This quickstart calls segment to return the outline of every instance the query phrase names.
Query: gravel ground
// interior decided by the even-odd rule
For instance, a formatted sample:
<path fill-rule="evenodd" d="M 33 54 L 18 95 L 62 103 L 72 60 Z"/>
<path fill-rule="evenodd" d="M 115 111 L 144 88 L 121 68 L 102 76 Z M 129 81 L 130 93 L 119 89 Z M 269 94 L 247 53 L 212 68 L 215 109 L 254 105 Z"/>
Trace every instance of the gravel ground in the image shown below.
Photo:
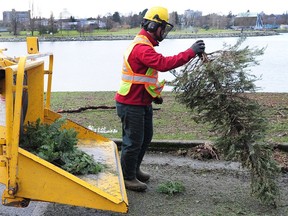
<path fill-rule="evenodd" d="M 262 204 L 254 197 L 250 195 L 250 182 L 249 175 L 245 170 L 241 169 L 238 163 L 230 162 L 216 161 L 204 162 L 181 156 L 174 156 L 162 153 L 153 154 L 149 153 L 144 157 L 143 170 L 148 171 L 153 175 L 148 185 L 148 191 L 140 193 L 131 191 L 127 191 L 129 203 L 129 211 L 127 215 L 133 216 L 146 215 L 144 216 L 165 215 L 198 215 L 202 216 L 215 215 L 271 215 L 280 216 L 288 215 L 288 174 L 283 173 L 279 179 L 281 195 L 278 207 L 276 209 Z M 1 206 L 0 211 L 0 215 L 19 216 L 25 215 L 50 216 L 60 215 L 71 216 L 77 216 L 81 215 L 90 216 L 119 216 L 124 214 L 103 211 L 59 204 L 50 203 L 32 202 L 29 206 L 30 210 L 24 209 L 11 210 L 15 208 Z M 182 182 L 185 188 L 183 193 L 172 195 L 168 195 L 157 192 L 158 185 L 169 180 Z"/>

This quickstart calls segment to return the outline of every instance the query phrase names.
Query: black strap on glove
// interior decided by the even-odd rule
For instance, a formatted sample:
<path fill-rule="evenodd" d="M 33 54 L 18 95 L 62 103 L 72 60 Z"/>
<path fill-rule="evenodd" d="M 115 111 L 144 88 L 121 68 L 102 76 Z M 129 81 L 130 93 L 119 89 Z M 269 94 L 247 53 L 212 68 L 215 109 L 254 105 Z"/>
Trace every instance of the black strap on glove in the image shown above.
<path fill-rule="evenodd" d="M 153 100 L 154 103 L 157 104 L 162 104 L 163 102 L 163 98 L 161 97 L 155 97 Z"/>

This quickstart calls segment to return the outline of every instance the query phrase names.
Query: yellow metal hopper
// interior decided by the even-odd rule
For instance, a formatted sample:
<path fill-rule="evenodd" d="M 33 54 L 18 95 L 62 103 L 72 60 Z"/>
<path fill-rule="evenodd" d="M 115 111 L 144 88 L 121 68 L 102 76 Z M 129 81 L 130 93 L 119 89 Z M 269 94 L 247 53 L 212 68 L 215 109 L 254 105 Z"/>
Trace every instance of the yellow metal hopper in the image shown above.
<path fill-rule="evenodd" d="M 53 61 L 53 53 L 44 54 L 38 53 L 38 38 L 27 38 L 27 45 L 28 55 L 18 58 L 9 58 L 3 54 L 4 49 L 0 50 L 0 182 L 6 186 L 2 196 L 2 204 L 7 206 L 22 207 L 28 206 L 30 201 L 39 201 L 52 202 L 124 213 L 128 212 L 128 202 L 126 193 L 116 144 L 112 141 L 68 119 L 64 127 L 75 129 L 78 133 L 78 147 L 89 154 L 93 156 L 95 160 L 107 165 L 106 169 L 97 175 L 75 176 L 23 149 L 19 147 L 19 140 L 21 127 L 29 122 L 34 122 L 38 119 L 45 123 L 50 124 L 62 116 L 50 110 L 50 103 Z M 46 70 L 44 58 L 48 57 L 48 67 Z M 47 88 L 44 92 L 44 81 L 47 80 Z"/>

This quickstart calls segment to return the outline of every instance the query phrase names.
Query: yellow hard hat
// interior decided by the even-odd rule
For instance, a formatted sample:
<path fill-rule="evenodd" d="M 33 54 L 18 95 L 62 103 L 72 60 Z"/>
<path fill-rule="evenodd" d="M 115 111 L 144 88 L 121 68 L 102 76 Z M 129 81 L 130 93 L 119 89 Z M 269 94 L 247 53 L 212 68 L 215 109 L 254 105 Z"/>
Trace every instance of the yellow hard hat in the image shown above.
<path fill-rule="evenodd" d="M 169 16 L 168 11 L 167 9 L 163 7 L 160 7 L 156 6 L 158 7 L 153 7 L 148 10 L 145 15 L 144 18 L 145 19 L 156 22 L 161 23 L 163 22 L 161 21 L 164 21 L 168 23 L 168 20 Z"/>

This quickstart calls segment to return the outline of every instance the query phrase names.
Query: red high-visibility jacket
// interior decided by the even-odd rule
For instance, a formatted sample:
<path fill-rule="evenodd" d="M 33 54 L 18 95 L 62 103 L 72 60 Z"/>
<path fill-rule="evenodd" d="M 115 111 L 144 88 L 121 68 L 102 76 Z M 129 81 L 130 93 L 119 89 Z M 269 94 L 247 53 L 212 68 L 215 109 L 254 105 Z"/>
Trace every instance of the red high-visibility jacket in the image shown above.
<path fill-rule="evenodd" d="M 151 46 L 144 44 L 137 44 L 133 49 L 129 56 L 128 61 L 132 69 L 136 73 L 145 74 L 148 68 L 153 68 L 160 72 L 165 72 L 186 64 L 188 61 L 196 55 L 192 49 L 190 48 L 185 51 L 173 56 L 164 57 L 162 54 L 156 52 Z M 133 84 L 128 94 L 124 96 L 120 95 L 121 94 L 116 93 L 115 98 L 116 101 L 124 104 L 137 105 L 151 105 L 153 98 L 146 90 L 144 84 Z M 143 29 L 138 33 L 147 37 L 154 46 L 158 46 L 160 44 L 155 40 L 153 39 L 149 33 Z"/>

